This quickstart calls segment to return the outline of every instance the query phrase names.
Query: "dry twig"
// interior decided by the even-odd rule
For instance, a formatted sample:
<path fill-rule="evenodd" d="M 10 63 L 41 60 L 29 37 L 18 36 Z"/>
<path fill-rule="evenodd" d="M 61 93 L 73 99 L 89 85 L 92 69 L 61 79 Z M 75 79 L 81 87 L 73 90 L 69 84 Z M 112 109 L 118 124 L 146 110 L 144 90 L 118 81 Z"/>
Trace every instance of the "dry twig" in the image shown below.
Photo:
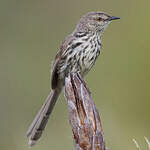
<path fill-rule="evenodd" d="M 147 137 L 144 137 L 149 149 L 150 150 L 150 142 Z"/>
<path fill-rule="evenodd" d="M 90 92 L 87 87 L 84 81 L 79 74 L 71 74 L 67 79 L 66 77 L 65 86 L 65 94 L 67 99 L 69 114 L 70 126 L 71 124 L 74 139 L 75 149 L 78 150 L 105 150 L 105 144 L 103 134 L 100 117 L 95 105 L 91 97 Z"/>
<path fill-rule="evenodd" d="M 148 137 L 144 137 L 145 140 L 148 146 L 148 150 L 150 150 L 150 143 L 148 139 L 146 138 Z M 136 147 L 137 150 L 140 150 L 140 148 L 138 144 L 134 138 L 133 141 L 135 143 Z"/>

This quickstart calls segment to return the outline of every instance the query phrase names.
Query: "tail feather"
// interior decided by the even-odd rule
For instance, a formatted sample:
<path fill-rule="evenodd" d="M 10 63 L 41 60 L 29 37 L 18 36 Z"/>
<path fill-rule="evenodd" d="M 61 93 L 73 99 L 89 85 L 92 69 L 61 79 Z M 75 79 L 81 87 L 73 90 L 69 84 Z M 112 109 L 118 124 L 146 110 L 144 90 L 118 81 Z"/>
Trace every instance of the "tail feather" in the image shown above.
<path fill-rule="evenodd" d="M 49 93 L 48 97 L 47 97 L 45 102 L 42 106 L 40 110 L 34 119 L 32 123 L 28 129 L 27 133 L 26 134 L 28 138 L 31 134 L 36 124 L 42 113 L 48 102 L 50 98 L 50 94 Z"/>
<path fill-rule="evenodd" d="M 60 93 L 60 90 L 52 90 L 50 94 L 48 96 L 45 102 L 42 106 L 40 110 L 33 121 L 27 132 L 27 137 L 29 137 L 29 143 L 27 143 L 31 146 L 33 146 L 36 142 L 40 138 L 45 127 L 48 121 L 50 115 L 57 100 Z"/>

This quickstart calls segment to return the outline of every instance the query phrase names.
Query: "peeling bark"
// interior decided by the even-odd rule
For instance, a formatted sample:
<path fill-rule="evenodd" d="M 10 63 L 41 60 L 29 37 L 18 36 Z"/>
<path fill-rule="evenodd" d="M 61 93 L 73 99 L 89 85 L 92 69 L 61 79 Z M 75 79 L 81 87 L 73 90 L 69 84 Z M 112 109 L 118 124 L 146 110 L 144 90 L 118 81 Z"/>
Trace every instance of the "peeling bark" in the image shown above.
<path fill-rule="evenodd" d="M 84 81 L 80 75 L 81 74 L 71 74 L 70 76 L 66 78 L 65 83 L 65 94 L 67 101 L 68 105 L 69 117 L 70 124 L 72 128 L 73 135 L 75 147 L 76 150 L 106 150 L 105 145 L 102 127 L 100 117 L 96 107 L 91 97 L 90 91 L 89 90 Z"/>

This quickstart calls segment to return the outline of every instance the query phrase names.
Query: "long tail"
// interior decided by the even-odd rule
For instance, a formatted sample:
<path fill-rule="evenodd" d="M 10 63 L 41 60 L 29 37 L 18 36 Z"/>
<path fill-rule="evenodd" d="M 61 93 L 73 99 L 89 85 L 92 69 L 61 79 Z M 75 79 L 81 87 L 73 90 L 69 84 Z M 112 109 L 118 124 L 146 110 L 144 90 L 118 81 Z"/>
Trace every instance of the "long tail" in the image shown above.
<path fill-rule="evenodd" d="M 27 137 L 29 137 L 29 143 L 27 143 L 31 146 L 35 145 L 38 140 L 41 136 L 44 129 L 48 121 L 50 115 L 57 100 L 59 95 L 60 95 L 61 90 L 52 90 L 48 96 L 45 102 L 42 106 L 40 110 L 33 121 L 29 128 L 27 132 Z"/>

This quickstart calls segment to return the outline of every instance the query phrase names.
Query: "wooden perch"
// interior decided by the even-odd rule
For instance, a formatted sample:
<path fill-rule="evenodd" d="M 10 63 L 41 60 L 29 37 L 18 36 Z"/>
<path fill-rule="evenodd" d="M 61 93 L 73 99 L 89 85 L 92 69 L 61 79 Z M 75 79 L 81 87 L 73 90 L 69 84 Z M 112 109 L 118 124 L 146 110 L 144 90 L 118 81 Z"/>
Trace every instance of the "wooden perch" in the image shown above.
<path fill-rule="evenodd" d="M 66 78 L 65 83 L 65 94 L 67 101 L 68 105 L 69 115 L 70 124 L 72 128 L 73 135 L 75 147 L 76 150 L 105 150 L 105 144 L 103 134 L 100 117 L 96 107 L 91 97 L 90 92 L 86 85 L 86 84 L 79 74 L 71 74 L 70 76 Z"/>

